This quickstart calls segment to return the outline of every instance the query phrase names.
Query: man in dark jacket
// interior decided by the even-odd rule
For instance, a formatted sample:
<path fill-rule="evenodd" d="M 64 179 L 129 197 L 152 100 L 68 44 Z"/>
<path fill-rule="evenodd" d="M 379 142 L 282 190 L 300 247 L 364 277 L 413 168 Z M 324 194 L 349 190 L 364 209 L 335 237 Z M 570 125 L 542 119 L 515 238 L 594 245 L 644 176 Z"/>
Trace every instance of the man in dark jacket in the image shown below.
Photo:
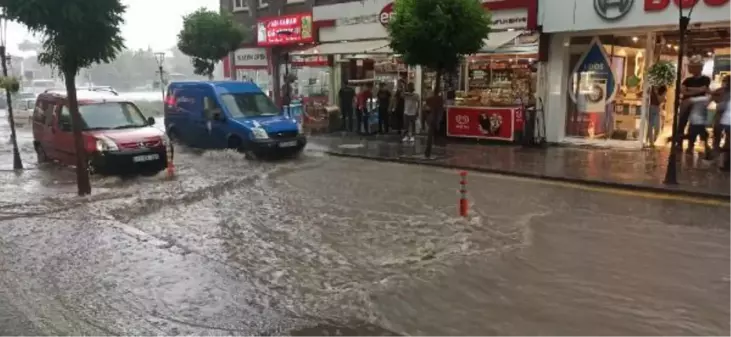
<path fill-rule="evenodd" d="M 404 111 L 405 107 L 404 94 L 404 90 L 403 83 L 400 82 L 392 100 L 392 120 L 394 124 L 394 129 L 401 135 L 403 130 L 404 120 Z"/>
<path fill-rule="evenodd" d="M 344 83 L 339 91 L 339 104 L 341 113 L 342 131 L 353 131 L 353 126 L 354 102 L 356 94 L 354 89 L 346 83 Z"/>
<path fill-rule="evenodd" d="M 390 128 L 389 117 L 389 109 L 391 97 L 391 93 L 387 88 L 385 83 L 381 83 L 377 94 L 378 106 L 378 115 L 379 119 L 378 124 L 378 132 L 382 134 L 384 133 L 388 133 Z"/>

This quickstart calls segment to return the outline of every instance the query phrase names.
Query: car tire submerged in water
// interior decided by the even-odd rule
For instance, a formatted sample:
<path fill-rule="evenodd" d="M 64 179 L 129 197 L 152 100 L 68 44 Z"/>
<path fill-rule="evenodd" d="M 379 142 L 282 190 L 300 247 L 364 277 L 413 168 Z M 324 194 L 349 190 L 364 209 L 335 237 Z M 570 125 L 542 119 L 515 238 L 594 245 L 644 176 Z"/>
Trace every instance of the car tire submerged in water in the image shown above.
<path fill-rule="evenodd" d="M 237 136 L 231 136 L 228 141 L 227 148 L 229 149 L 233 149 L 239 152 L 244 154 L 246 159 L 253 160 L 257 158 L 256 154 L 251 150 L 247 150 L 245 145 L 243 141 Z"/>
<path fill-rule="evenodd" d="M 37 157 L 37 162 L 40 163 L 45 163 L 49 161 L 49 159 L 43 148 L 41 144 L 37 143 L 34 145 Z"/>

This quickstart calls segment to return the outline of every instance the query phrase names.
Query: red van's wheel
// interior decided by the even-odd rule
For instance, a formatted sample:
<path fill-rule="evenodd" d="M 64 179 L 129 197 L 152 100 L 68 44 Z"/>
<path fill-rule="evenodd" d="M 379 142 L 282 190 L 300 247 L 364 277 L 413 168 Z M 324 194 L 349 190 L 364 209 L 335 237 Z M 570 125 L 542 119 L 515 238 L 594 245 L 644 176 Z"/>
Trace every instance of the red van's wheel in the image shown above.
<path fill-rule="evenodd" d="M 49 159 L 42 146 L 38 143 L 36 143 L 34 147 L 37 155 L 37 159 L 38 163 L 45 163 L 49 161 Z"/>

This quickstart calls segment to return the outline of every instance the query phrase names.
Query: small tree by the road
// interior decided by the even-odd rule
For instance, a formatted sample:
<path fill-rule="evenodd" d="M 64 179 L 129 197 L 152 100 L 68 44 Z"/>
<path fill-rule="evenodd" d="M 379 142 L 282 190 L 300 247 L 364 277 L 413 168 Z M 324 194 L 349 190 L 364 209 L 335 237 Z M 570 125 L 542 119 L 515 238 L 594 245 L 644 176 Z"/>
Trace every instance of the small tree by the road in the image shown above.
<path fill-rule="evenodd" d="M 211 11 L 202 8 L 184 17 L 183 28 L 179 33 L 177 47 L 184 54 L 191 57 L 195 74 L 212 78 L 216 63 L 225 57 L 231 52 L 239 48 L 245 38 L 245 32 L 233 19 L 230 14 Z"/>
<path fill-rule="evenodd" d="M 425 156 L 430 158 L 437 124 L 437 116 L 442 113 L 444 99 L 440 96 L 442 75 L 446 71 L 455 69 L 460 63 L 463 56 L 478 52 L 490 31 L 491 21 L 489 13 L 485 10 L 479 0 L 399 0 L 394 3 L 393 16 L 388 27 L 391 40 L 390 44 L 395 53 L 401 54 L 404 62 L 410 65 L 420 65 L 437 72 L 433 96 L 427 102 L 431 111 Z"/>
<path fill-rule="evenodd" d="M 91 189 L 85 145 L 81 130 L 81 117 L 79 113 L 75 80 L 79 70 L 91 66 L 92 64 L 112 61 L 125 46 L 120 30 L 125 9 L 119 0 L 2 0 L 0 4 L 5 10 L 8 18 L 25 25 L 32 31 L 42 36 L 42 50 L 38 57 L 40 63 L 53 66 L 60 71 L 64 78 L 67 92 L 68 105 L 72 118 L 72 127 L 75 145 L 77 182 L 79 195 L 91 194 Z"/>

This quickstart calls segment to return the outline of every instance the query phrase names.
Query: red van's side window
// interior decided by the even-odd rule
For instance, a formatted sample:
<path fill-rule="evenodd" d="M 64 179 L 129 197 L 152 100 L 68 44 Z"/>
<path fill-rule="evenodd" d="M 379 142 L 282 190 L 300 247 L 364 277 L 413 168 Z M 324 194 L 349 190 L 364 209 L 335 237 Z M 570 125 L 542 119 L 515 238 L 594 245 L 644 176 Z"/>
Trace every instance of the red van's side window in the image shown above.
<path fill-rule="evenodd" d="M 47 126 L 51 126 L 54 120 L 53 116 L 56 106 L 56 104 L 52 103 L 46 103 L 44 110 L 45 123 Z"/>
<path fill-rule="evenodd" d="M 45 118 L 43 106 L 46 103 L 41 100 L 37 100 L 36 105 L 34 109 L 33 118 L 34 122 L 41 123 L 45 123 Z"/>

